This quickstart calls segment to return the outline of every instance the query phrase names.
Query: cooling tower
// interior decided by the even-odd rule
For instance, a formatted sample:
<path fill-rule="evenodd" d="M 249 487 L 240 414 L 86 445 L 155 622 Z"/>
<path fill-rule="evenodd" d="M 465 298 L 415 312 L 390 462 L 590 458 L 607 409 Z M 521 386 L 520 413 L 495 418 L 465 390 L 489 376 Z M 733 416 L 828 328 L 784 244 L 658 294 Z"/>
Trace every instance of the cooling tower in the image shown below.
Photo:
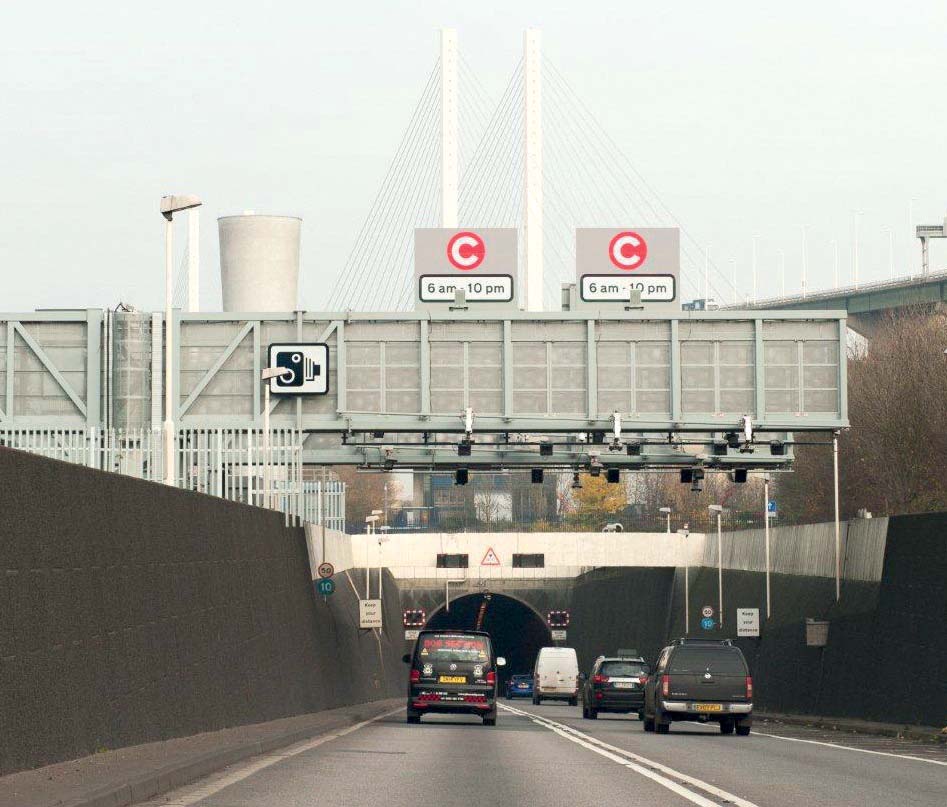
<path fill-rule="evenodd" d="M 223 311 L 228 312 L 283 312 L 296 310 L 298 306 L 298 283 L 301 219 L 295 217 L 246 214 L 218 218 Z"/>

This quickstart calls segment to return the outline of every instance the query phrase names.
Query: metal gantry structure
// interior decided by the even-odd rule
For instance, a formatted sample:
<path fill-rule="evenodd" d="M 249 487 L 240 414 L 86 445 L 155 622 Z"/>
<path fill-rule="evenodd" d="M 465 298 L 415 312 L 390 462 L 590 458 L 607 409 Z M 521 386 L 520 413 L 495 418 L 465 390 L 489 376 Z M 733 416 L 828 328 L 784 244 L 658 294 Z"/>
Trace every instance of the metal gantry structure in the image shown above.
<path fill-rule="evenodd" d="M 788 468 L 795 433 L 832 432 L 847 426 L 844 317 L 836 312 L 683 312 L 679 314 L 521 313 L 492 317 L 457 311 L 447 317 L 389 312 L 318 314 L 299 311 L 282 314 L 175 313 L 171 372 L 173 416 L 178 441 L 179 481 L 206 479 L 204 487 L 220 489 L 225 480 L 204 473 L 216 451 L 239 450 L 246 466 L 255 464 L 253 438 L 237 447 L 242 435 L 260 435 L 264 420 L 260 375 L 267 362 L 266 346 L 274 342 L 325 342 L 329 347 L 329 394 L 277 398 L 271 403 L 270 422 L 275 445 L 290 453 L 280 462 L 295 466 L 351 464 L 374 469 L 557 468 L 574 470 L 680 468 L 702 470 Z M 160 314 L 90 311 L 6 315 L 1 329 L 5 402 L 0 420 L 0 440 L 13 445 L 12 435 L 34 432 L 53 442 L 81 430 L 118 431 L 126 443 L 139 430 L 158 429 L 162 420 L 163 322 Z"/>

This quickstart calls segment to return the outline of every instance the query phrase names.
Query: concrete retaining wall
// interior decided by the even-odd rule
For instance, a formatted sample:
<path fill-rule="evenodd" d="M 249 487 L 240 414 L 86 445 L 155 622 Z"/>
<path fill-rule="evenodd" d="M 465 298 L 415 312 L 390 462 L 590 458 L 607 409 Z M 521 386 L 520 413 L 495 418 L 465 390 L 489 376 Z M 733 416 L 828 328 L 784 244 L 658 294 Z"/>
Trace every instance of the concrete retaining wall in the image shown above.
<path fill-rule="evenodd" d="M 396 583 L 389 577 L 385 604 L 386 632 L 358 631 L 356 595 L 345 574 L 337 574 L 337 590 L 327 603 L 315 597 L 303 529 L 284 527 L 281 514 L 0 448 L 0 774 L 135 744 L 294 715 L 400 694 L 403 690 L 402 639 Z"/>

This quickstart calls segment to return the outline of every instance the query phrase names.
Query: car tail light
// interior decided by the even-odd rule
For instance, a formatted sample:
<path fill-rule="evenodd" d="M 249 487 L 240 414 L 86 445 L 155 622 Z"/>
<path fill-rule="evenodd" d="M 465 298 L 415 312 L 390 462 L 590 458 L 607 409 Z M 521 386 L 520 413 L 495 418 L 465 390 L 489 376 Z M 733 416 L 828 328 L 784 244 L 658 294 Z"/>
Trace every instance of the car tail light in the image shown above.
<path fill-rule="evenodd" d="M 413 685 L 413 683 L 419 683 L 421 675 L 419 669 L 411 669 L 410 674 L 410 681 Z"/>
<path fill-rule="evenodd" d="M 661 679 L 662 693 L 663 696 L 670 696 L 670 675 L 662 675 Z"/>
<path fill-rule="evenodd" d="M 751 700 L 753 696 L 753 682 L 751 676 L 746 676 L 746 697 Z"/>
<path fill-rule="evenodd" d="M 602 684 L 608 682 L 609 679 L 608 676 L 597 674 L 592 678 L 594 684 Z"/>
<path fill-rule="evenodd" d="M 441 697 L 439 693 L 425 692 L 420 694 L 415 698 L 416 702 L 423 702 L 440 701 Z"/>
<path fill-rule="evenodd" d="M 474 703 L 486 703 L 486 696 L 482 694 L 471 694 L 464 696 L 464 701 Z"/>
<path fill-rule="evenodd" d="M 596 692 L 595 695 L 596 699 L 603 699 L 603 693 L 601 692 Z"/>
<path fill-rule="evenodd" d="M 486 683 L 489 685 L 494 685 L 496 682 L 496 676 L 495 672 L 491 670 L 487 672 L 486 679 Z"/>

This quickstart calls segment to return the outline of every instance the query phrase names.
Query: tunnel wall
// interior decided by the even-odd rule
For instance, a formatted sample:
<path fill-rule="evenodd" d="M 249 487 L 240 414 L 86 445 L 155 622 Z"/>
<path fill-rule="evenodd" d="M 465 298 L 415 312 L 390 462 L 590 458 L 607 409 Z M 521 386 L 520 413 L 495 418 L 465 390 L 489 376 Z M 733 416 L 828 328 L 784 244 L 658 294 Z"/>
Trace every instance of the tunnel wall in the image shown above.
<path fill-rule="evenodd" d="M 385 632 L 358 631 L 357 596 L 345 573 L 336 575 L 336 593 L 326 602 L 315 596 L 303 529 L 284 527 L 282 515 L 212 497 L 0 448 L 0 774 L 120 747 L 262 721 L 391 696 L 403 692 L 402 638 L 397 583 L 386 580 Z"/>
<path fill-rule="evenodd" d="M 756 708 L 763 711 L 844 717 L 895 723 L 941 726 L 947 721 L 947 526 L 947 513 L 890 517 L 879 581 L 843 579 L 840 602 L 836 603 L 834 578 L 773 573 L 771 577 L 772 616 L 765 621 L 765 574 L 756 571 L 724 570 L 724 625 L 721 630 L 703 631 L 699 628 L 701 606 L 718 606 L 717 569 L 709 566 L 690 570 L 690 636 L 731 639 L 743 649 L 754 676 Z M 684 635 L 683 570 L 610 569 L 585 574 L 576 580 L 570 644 L 577 646 L 584 670 L 593 656 L 614 651 L 619 647 L 638 647 L 652 663 L 667 640 Z M 762 625 L 760 638 L 735 638 L 736 608 L 759 607 Z M 830 622 L 828 644 L 824 649 L 806 646 L 805 618 L 825 619 Z M 630 630 L 635 623 L 645 627 Z"/>

